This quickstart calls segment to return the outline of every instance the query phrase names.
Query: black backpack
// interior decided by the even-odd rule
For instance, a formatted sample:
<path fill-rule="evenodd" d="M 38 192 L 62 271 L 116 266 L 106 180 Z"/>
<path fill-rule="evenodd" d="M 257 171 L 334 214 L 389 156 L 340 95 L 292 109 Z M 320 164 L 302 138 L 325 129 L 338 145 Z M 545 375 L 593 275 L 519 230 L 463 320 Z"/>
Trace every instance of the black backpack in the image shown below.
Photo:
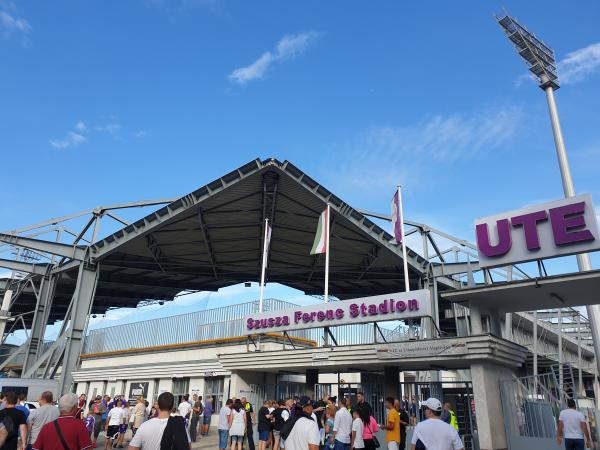
<path fill-rule="evenodd" d="M 282 426 L 286 421 L 283 419 L 282 414 L 284 410 L 283 408 L 277 408 L 272 413 L 275 419 L 273 426 L 274 430 L 280 431 Z"/>
<path fill-rule="evenodd" d="M 161 450 L 189 450 L 189 444 L 187 438 L 187 432 L 184 418 L 180 416 L 171 416 L 168 420 L 162 436 L 160 446 Z"/>

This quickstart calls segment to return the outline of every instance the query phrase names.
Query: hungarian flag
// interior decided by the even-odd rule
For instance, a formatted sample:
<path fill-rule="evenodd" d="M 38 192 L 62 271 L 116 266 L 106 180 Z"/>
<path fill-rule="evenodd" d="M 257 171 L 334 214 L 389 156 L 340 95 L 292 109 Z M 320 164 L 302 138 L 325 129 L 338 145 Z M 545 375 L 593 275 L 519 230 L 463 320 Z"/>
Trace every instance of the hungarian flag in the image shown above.
<path fill-rule="evenodd" d="M 312 248 L 310 252 L 311 255 L 317 254 L 326 253 L 327 249 L 327 240 L 329 239 L 328 232 L 328 227 L 329 220 L 328 207 L 322 213 L 319 218 L 318 226 L 314 242 Z"/>
<path fill-rule="evenodd" d="M 402 218 L 400 205 L 399 190 L 397 190 L 393 198 L 391 206 L 391 215 L 394 235 L 396 244 L 400 244 L 402 241 Z"/>

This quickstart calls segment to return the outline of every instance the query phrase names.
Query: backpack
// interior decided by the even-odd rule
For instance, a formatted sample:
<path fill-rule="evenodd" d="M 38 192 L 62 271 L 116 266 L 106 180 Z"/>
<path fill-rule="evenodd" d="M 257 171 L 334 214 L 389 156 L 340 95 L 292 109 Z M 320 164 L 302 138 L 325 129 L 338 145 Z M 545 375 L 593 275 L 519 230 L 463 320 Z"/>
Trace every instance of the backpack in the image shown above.
<path fill-rule="evenodd" d="M 180 416 L 173 416 L 169 418 L 160 441 L 160 450 L 189 450 L 188 436 L 184 419 Z"/>
<path fill-rule="evenodd" d="M 273 427 L 274 427 L 274 430 L 280 431 L 282 426 L 286 421 L 283 419 L 282 414 L 284 410 L 284 409 L 280 408 L 276 408 L 272 413 L 275 419 Z"/>
<path fill-rule="evenodd" d="M 7 440 L 14 438 L 18 433 L 18 432 L 15 428 L 15 424 L 12 418 L 7 414 L 3 416 L 2 423 L 3 424 L 7 431 Z"/>

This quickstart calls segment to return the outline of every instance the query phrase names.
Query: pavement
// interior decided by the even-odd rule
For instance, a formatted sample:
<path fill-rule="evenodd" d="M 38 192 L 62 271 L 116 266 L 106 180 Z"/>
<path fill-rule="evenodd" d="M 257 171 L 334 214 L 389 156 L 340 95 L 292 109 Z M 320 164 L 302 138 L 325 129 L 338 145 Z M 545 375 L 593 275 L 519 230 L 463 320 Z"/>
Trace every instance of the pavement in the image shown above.
<path fill-rule="evenodd" d="M 197 441 L 192 444 L 192 450 L 198 450 L 211 449 L 213 450 L 218 449 L 218 433 L 215 427 L 214 429 L 210 429 L 207 436 L 198 436 Z M 103 450 L 105 445 L 105 435 L 103 431 L 99 436 L 97 442 L 97 450 Z M 128 444 L 132 437 L 130 429 L 125 435 L 124 444 L 124 448 L 127 449 Z"/>

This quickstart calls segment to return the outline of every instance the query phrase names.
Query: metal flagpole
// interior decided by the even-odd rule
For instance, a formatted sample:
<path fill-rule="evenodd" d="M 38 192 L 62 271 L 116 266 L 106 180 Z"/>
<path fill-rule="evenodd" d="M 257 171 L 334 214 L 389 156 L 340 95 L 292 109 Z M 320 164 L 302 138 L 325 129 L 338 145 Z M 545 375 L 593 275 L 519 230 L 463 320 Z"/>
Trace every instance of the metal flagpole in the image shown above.
<path fill-rule="evenodd" d="M 262 264 L 260 285 L 259 306 L 259 313 L 263 312 L 264 288 L 265 282 L 265 278 L 267 255 L 267 241 L 269 231 L 268 230 L 269 225 L 268 224 L 268 218 L 265 219 L 264 238 L 263 247 Z"/>
<path fill-rule="evenodd" d="M 410 291 L 410 286 L 409 281 L 407 260 L 406 247 L 405 241 L 404 222 L 403 206 L 402 203 L 401 187 L 402 186 L 398 185 L 398 204 L 400 215 L 401 239 L 404 275 L 405 283 L 405 290 L 406 292 Z"/>
<path fill-rule="evenodd" d="M 329 291 L 329 276 L 330 244 L 330 205 L 328 202 L 326 210 L 326 226 L 325 232 L 326 246 L 325 269 L 325 275 L 324 298 L 324 302 L 328 303 Z"/>

